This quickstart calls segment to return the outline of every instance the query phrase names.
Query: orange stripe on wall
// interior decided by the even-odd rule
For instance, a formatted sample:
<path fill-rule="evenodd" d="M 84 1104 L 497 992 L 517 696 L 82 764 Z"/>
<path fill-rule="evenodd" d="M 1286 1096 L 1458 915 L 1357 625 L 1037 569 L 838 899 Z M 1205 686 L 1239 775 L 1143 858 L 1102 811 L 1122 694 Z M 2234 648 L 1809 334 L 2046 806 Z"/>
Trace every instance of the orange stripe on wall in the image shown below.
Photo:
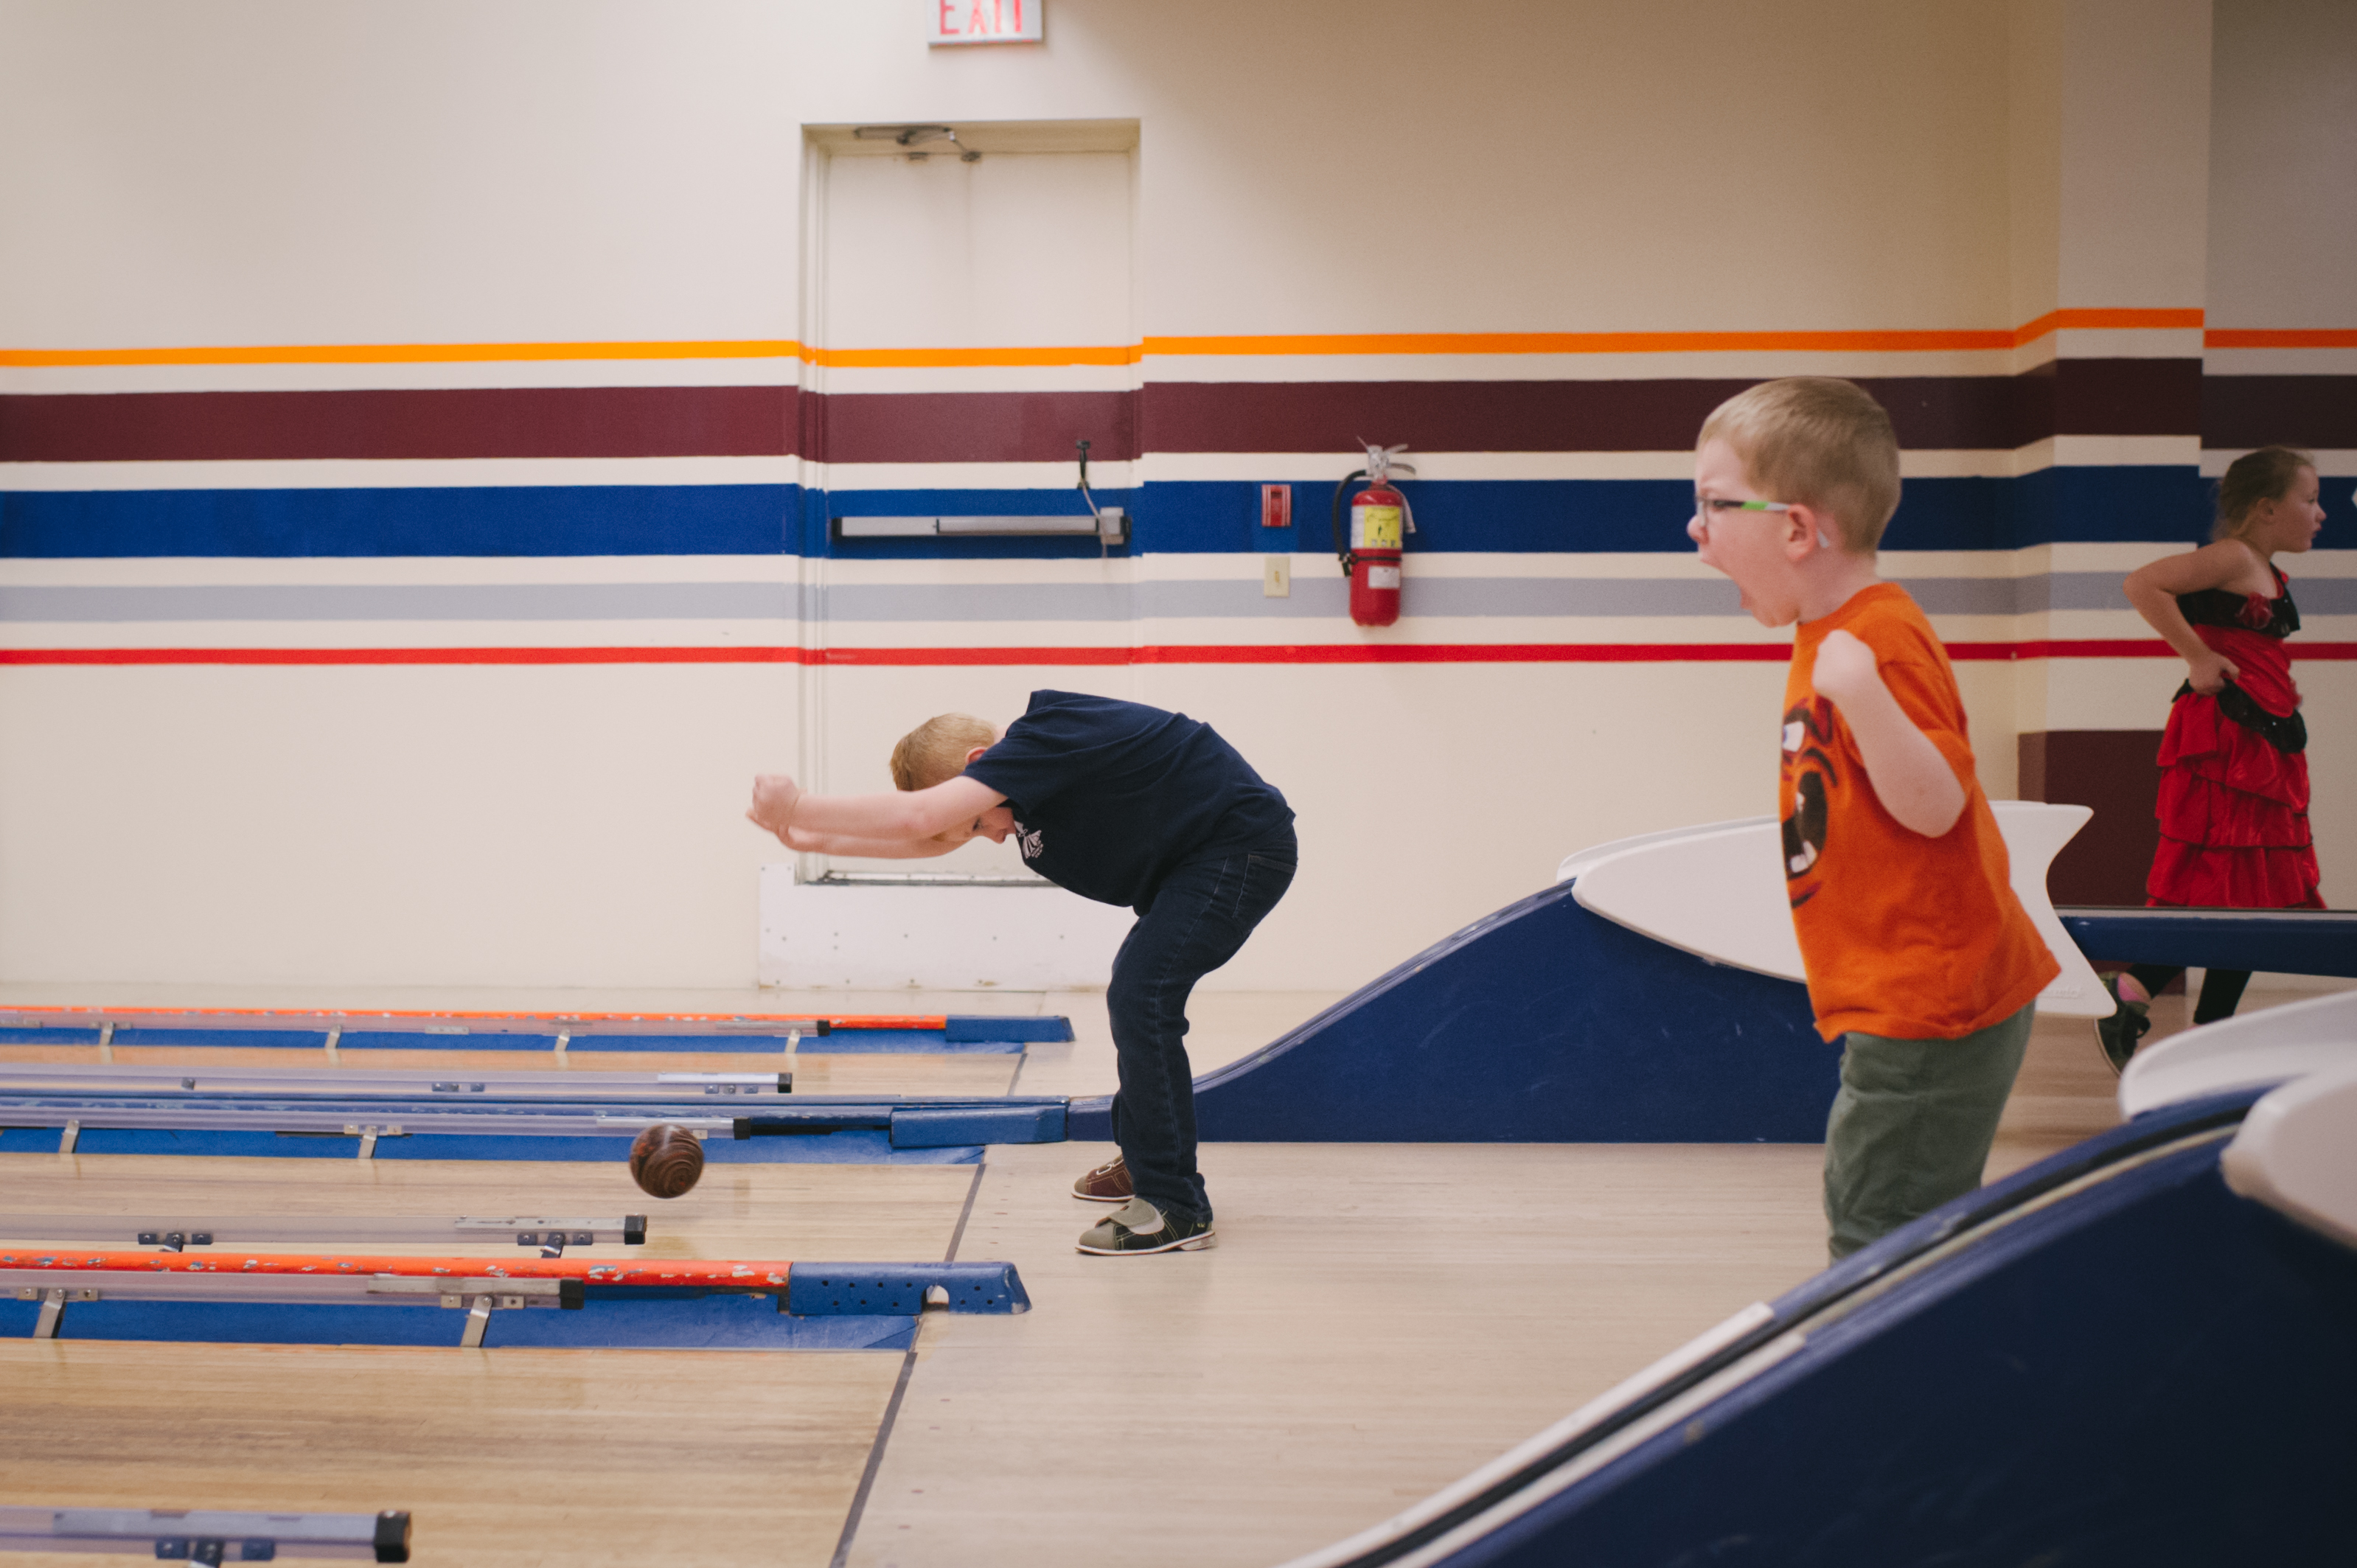
<path fill-rule="evenodd" d="M 1554 644 L 1357 644 L 810 650 L 785 647 L 739 648 L 138 649 L 0 650 L 0 666 L 516 666 L 705 664 L 806 664 L 836 667 L 1054 667 L 1156 664 L 1329 665 L 1414 663 L 1782 662 L 1790 646 L 1779 643 L 1557 643 Z M 2158 639 L 2068 639 L 1949 643 L 1946 650 L 1953 660 L 1972 661 L 2083 658 L 2174 658 L 2167 644 Z M 2295 647 L 2295 662 L 2357 660 L 2357 642 L 2311 642 Z"/>
<path fill-rule="evenodd" d="M 2197 308 L 2065 308 L 2050 312 L 2016 329 L 2012 336 L 2015 345 L 2024 345 L 2060 329 L 2144 330 L 2158 329 L 2200 329 L 2203 325 L 2204 312 Z"/>
<path fill-rule="evenodd" d="M 1773 351 L 1878 352 L 2009 349 L 2015 343 L 2014 334 L 1998 330 L 1714 332 L 1631 332 L 1148 337 L 1142 345 L 1145 355 L 1249 356 L 1386 354 L 1562 354 Z"/>
<path fill-rule="evenodd" d="M 348 345 L 77 349 L 0 349 L 0 366 L 41 367 L 166 365 L 429 363 L 545 360 L 795 358 L 802 347 L 793 340 L 711 340 L 707 341 Z"/>
<path fill-rule="evenodd" d="M 1098 365 L 1119 366 L 1135 362 L 1141 350 L 1134 346 L 1072 346 L 1042 348 L 808 349 L 802 357 L 821 366 L 849 368 L 909 368 Z"/>
<path fill-rule="evenodd" d="M 1146 337 L 1137 345 L 942 349 L 820 349 L 786 339 L 229 347 L 75 349 L 0 349 L 0 365 L 27 368 L 156 365 L 446 363 L 490 361 L 784 358 L 844 368 L 931 368 L 1130 364 L 1146 356 L 1213 356 L 1785 352 L 1907 352 L 2007 349 L 2061 329 L 2189 329 L 2203 326 L 2199 309 L 2073 308 L 2057 310 L 2015 328 L 1813 331 L 1443 333 Z M 2213 347 L 2357 347 L 2357 331 L 2212 331 L 2206 339 Z"/>

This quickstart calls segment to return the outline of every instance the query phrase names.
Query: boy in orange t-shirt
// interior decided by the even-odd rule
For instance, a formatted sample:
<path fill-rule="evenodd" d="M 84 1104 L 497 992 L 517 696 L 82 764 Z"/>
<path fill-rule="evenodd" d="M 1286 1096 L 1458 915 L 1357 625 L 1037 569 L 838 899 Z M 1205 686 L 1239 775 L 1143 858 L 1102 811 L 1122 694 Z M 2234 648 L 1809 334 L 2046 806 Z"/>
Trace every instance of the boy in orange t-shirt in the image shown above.
<path fill-rule="evenodd" d="M 1787 886 L 1818 1029 L 1828 1040 L 1846 1039 L 1839 1090 L 1829 1117 L 1824 1176 L 1830 1251 L 1835 1261 L 1975 1187 L 2028 1040 L 2037 995 L 2060 972 L 2010 888 L 2007 850 L 1976 777 L 1960 695 L 1943 646 L 1906 591 L 1876 576 L 1876 550 L 1900 496 L 1898 445 L 1887 413 L 1856 384 L 1820 377 L 1760 383 L 1724 403 L 1706 421 L 1696 446 L 1696 513 L 1688 527 L 1705 562 L 1735 580 L 1753 618 L 1772 628 L 1799 622 L 1785 697 L 1780 797 Z"/>

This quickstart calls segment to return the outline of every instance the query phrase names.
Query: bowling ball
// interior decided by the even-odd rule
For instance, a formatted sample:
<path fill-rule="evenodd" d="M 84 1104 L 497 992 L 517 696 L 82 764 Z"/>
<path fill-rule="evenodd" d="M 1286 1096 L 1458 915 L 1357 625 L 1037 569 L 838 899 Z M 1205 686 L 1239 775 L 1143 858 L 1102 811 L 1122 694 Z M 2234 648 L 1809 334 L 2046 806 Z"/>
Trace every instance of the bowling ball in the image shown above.
<path fill-rule="evenodd" d="M 701 1143 L 689 1132 L 673 1124 L 656 1124 L 642 1131 L 634 1141 L 630 1156 L 630 1170 L 635 1183 L 651 1197 L 666 1199 L 681 1197 L 693 1189 L 700 1178 L 705 1162 Z"/>

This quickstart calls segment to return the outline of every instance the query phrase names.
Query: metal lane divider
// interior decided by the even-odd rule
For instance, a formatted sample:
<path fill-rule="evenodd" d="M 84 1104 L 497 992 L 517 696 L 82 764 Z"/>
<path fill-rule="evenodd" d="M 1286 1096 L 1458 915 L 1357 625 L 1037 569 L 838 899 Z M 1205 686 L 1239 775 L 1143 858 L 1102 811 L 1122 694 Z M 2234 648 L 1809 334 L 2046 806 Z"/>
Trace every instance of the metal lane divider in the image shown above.
<path fill-rule="evenodd" d="M 343 1216 L 185 1216 L 0 1213 L 0 1240 L 83 1241 L 132 1240 L 139 1246 L 179 1251 L 188 1247 L 231 1246 L 495 1243 L 511 1239 L 516 1246 L 548 1250 L 593 1245 L 642 1245 L 647 1239 L 646 1215 L 597 1218 L 522 1218 Z"/>
<path fill-rule="evenodd" d="M 371 1157 L 379 1138 L 423 1134 L 633 1137 L 649 1126 L 669 1124 L 701 1137 L 734 1135 L 734 1117 L 688 1114 L 661 1106 L 610 1110 L 597 1106 L 446 1108 L 408 1102 L 333 1105 L 188 1101 L 178 1103 L 142 1101 L 25 1099 L 0 1098 L 0 1126 L 62 1128 L 60 1153 L 73 1153 L 81 1132 L 98 1129 L 253 1132 L 359 1137 L 361 1158 Z"/>
<path fill-rule="evenodd" d="M 292 1558 L 343 1559 L 388 1563 L 410 1562 L 413 1516 L 405 1509 L 375 1513 L 301 1513 L 0 1506 L 0 1550 L 53 1552 L 135 1554 L 155 1560 L 211 1564 Z"/>
<path fill-rule="evenodd" d="M 357 1137 L 360 1158 L 371 1158 L 381 1137 L 500 1135 L 632 1137 L 651 1125 L 673 1124 L 701 1139 L 811 1135 L 849 1131 L 884 1131 L 896 1147 L 934 1147 L 965 1144 L 1057 1142 L 1064 1139 L 1068 1100 L 1051 1096 L 953 1099 L 759 1095 L 750 1101 L 690 1097 L 630 1104 L 579 1099 L 503 1099 L 490 1095 L 343 1101 L 299 1095 L 235 1098 L 181 1091 L 168 1094 L 0 1093 L 0 1128 L 61 1128 L 60 1153 L 73 1153 L 81 1133 L 91 1130 L 229 1131 Z"/>
<path fill-rule="evenodd" d="M 215 1097 L 320 1097 L 340 1100 L 382 1098 L 544 1101 L 679 1099 L 690 1103 L 736 1097 L 771 1100 L 792 1093 L 792 1072 L 599 1072 L 560 1075 L 551 1070 L 451 1072 L 438 1069 L 376 1069 L 359 1067 L 227 1069 L 0 1062 L 0 1095 L 48 1093 Z"/>
<path fill-rule="evenodd" d="M 302 1010 L 291 1009 L 21 1005 L 0 1007 L 0 1028 L 98 1029 L 110 1036 L 113 1029 L 158 1030 L 424 1033 L 456 1036 L 519 1034 L 547 1036 L 565 1030 L 575 1036 L 689 1035 L 785 1036 L 789 1032 L 824 1036 L 837 1029 L 942 1029 L 946 1017 L 928 1015 L 821 1015 L 794 1014 L 678 1014 L 601 1012 L 506 1012 L 455 1010 Z"/>

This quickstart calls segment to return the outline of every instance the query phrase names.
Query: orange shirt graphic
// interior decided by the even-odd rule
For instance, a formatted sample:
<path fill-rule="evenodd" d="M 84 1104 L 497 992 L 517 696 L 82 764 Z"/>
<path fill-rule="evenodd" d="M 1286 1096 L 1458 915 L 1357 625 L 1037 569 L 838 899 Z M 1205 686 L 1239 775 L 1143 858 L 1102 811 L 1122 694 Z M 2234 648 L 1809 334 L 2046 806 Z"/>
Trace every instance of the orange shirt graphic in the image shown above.
<path fill-rule="evenodd" d="M 1919 607 L 1900 585 L 1883 583 L 1861 590 L 1830 616 L 1799 626 L 1785 697 L 1780 800 L 1788 893 L 1819 1031 L 1831 1042 L 1850 1030 L 1895 1038 L 1955 1038 L 2000 1022 L 2030 1002 L 2060 971 L 2010 887 L 2007 852 L 1975 773 L 1960 693 L 1943 649 Z M 1942 751 L 1966 793 L 1965 810 L 1947 833 L 1932 840 L 1901 825 L 1886 811 L 1868 782 L 1855 740 L 1835 704 L 1814 693 L 1810 678 L 1819 646 L 1835 629 L 1846 629 L 1873 650 L 1881 678 L 1905 714 Z"/>

